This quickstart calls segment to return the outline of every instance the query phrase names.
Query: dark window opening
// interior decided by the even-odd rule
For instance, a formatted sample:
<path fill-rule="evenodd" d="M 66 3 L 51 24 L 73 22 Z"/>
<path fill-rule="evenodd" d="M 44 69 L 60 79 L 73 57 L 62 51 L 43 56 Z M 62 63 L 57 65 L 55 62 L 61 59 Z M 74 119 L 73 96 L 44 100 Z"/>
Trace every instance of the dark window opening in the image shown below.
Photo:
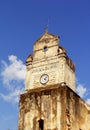
<path fill-rule="evenodd" d="M 44 50 L 45 53 L 48 49 L 45 45 Z"/>
<path fill-rule="evenodd" d="M 60 53 L 60 50 L 58 48 L 57 52 Z"/>
<path fill-rule="evenodd" d="M 39 122 L 39 130 L 44 130 L 44 120 L 41 119 L 37 122 Z"/>

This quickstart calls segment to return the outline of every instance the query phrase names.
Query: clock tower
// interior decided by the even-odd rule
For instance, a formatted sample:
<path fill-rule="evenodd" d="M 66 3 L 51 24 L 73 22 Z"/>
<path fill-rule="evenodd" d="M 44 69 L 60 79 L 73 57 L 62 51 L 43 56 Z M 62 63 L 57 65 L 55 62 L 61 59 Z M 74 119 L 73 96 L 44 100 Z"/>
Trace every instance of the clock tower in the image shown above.
<path fill-rule="evenodd" d="M 89 123 L 90 125 L 90 108 L 75 92 L 75 68 L 74 64 L 70 58 L 69 58 L 65 49 L 65 48 L 58 44 L 60 40 L 59 36 L 51 34 L 46 31 L 34 44 L 33 49 L 33 53 L 28 56 L 26 60 L 26 67 L 27 71 L 26 78 L 25 93 L 20 95 L 19 110 L 18 130 L 90 130 Z"/>
<path fill-rule="evenodd" d="M 41 88 L 47 88 L 47 86 L 57 84 L 61 84 L 61 85 L 65 84 L 69 86 L 74 92 L 75 90 L 75 69 L 74 65 L 72 61 L 67 55 L 66 51 L 63 47 L 59 45 L 59 36 L 51 34 L 50 34 L 46 31 L 34 44 L 33 54 L 29 55 L 27 59 L 26 60 L 27 71 L 26 82 L 26 88 L 25 88 L 27 91 L 32 89 Z"/>

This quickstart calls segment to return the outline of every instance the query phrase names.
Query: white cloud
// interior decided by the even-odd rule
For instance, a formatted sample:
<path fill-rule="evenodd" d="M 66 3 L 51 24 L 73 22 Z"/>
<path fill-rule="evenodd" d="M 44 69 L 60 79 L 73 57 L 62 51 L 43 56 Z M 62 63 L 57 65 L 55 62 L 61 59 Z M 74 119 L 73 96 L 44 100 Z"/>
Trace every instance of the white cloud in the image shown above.
<path fill-rule="evenodd" d="M 85 101 L 90 105 L 90 98 Z"/>
<path fill-rule="evenodd" d="M 18 102 L 20 93 L 22 93 L 24 91 L 24 87 L 22 86 L 25 86 L 25 82 L 26 68 L 22 61 L 17 58 L 17 56 L 11 55 L 7 57 L 9 58 L 8 59 L 9 63 L 5 62 L 7 61 L 2 61 L 3 68 L 1 72 L 2 82 L 3 82 L 3 86 L 6 87 L 9 92 L 9 94 L 5 95 L 7 94 L 0 93 L 0 96 L 6 101 L 14 103 Z"/>
<path fill-rule="evenodd" d="M 12 80 L 20 81 L 25 79 L 25 70 L 26 72 L 25 66 L 21 60 L 18 60 L 16 56 L 12 55 L 8 57 L 9 63 L 8 65 L 4 60 L 2 63 L 4 67 L 4 69 L 1 74 L 1 75 L 3 78 L 3 83 L 7 85 L 9 85 Z"/>
<path fill-rule="evenodd" d="M 78 85 L 76 89 L 76 91 L 81 98 L 82 96 L 82 98 L 88 95 L 88 91 L 86 87 L 83 86 L 85 85 L 79 84 Z M 87 98 L 86 101 L 90 106 L 90 98 Z"/>
<path fill-rule="evenodd" d="M 14 103 L 18 103 L 19 99 L 19 96 L 22 92 L 23 94 L 23 88 L 22 90 L 18 89 L 15 89 L 15 91 L 12 91 L 8 94 L 7 95 L 0 93 L 0 95 L 5 101 Z"/>
<path fill-rule="evenodd" d="M 79 84 L 76 89 L 76 90 L 80 97 L 84 97 L 87 91 L 87 89 L 81 84 Z"/>

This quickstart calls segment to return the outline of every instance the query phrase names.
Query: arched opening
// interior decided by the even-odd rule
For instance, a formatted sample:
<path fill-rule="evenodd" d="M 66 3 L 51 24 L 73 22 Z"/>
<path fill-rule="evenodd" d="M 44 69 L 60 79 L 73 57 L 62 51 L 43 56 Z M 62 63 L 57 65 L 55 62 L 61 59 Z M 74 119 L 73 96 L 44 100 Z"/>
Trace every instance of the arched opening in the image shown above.
<path fill-rule="evenodd" d="M 45 53 L 48 49 L 47 46 L 46 46 L 43 48 L 43 49 Z"/>
<path fill-rule="evenodd" d="M 39 130 L 44 130 L 44 120 L 41 119 L 37 122 L 39 122 Z"/>

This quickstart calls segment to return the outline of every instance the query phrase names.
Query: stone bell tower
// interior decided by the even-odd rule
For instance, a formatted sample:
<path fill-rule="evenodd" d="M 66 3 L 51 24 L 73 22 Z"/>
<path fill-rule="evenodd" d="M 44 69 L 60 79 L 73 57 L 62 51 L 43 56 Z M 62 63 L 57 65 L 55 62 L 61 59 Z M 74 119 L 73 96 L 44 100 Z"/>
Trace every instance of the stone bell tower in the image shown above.
<path fill-rule="evenodd" d="M 85 118 L 84 120 L 85 114 L 83 117 L 80 113 L 84 111 L 86 114 L 88 111 L 86 105 L 75 92 L 75 67 L 72 61 L 67 55 L 65 48 L 60 45 L 59 44 L 59 36 L 51 34 L 46 31 L 34 44 L 34 46 L 33 53 L 28 56 L 26 60 L 27 75 L 26 76 L 26 84 L 25 88 L 26 92 L 24 94 L 20 95 L 20 102 L 19 106 L 20 108 L 18 126 L 18 130 L 82 130 L 83 126 L 79 119 L 82 119 L 84 123 L 85 122 Z M 82 108 L 85 107 L 83 108 L 85 109 L 81 109 L 81 105 L 82 103 Z"/>

